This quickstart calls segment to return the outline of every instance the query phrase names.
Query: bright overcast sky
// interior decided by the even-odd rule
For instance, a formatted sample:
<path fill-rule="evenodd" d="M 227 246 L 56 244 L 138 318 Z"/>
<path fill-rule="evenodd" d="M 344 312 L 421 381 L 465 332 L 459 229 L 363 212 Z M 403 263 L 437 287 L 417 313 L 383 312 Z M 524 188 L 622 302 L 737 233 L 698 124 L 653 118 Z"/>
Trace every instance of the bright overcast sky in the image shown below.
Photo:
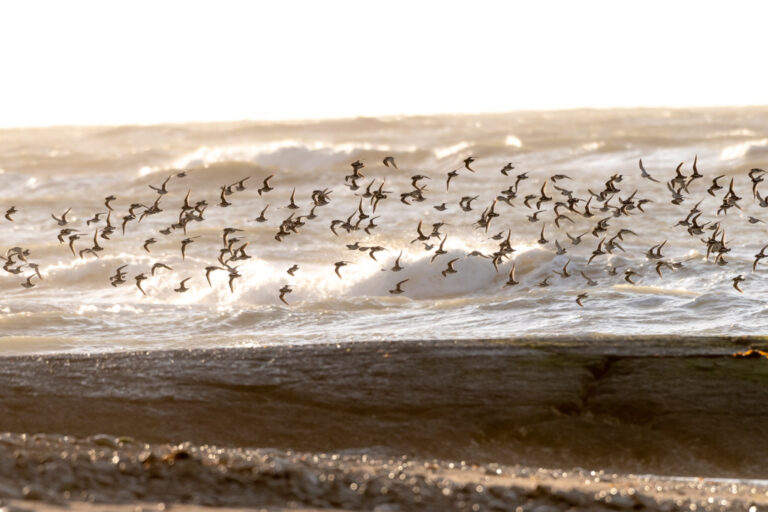
<path fill-rule="evenodd" d="M 247 119 L 283 119 L 593 107 L 747 105 L 768 104 L 768 2 L 622 1 L 439 2 L 425 1 L 241 1 L 0 1 L 0 126 L 138 123 Z"/>

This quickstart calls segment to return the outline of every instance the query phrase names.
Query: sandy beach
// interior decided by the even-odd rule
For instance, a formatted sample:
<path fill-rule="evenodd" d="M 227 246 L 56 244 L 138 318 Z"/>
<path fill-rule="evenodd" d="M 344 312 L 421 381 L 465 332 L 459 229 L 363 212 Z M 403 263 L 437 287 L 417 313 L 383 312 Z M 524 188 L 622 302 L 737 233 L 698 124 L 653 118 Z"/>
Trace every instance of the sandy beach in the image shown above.
<path fill-rule="evenodd" d="M 81 355 L 69 354 L 11 357 L 0 360 L 0 430 L 8 433 L 0 436 L 0 498 L 41 500 L 53 506 L 91 501 L 103 504 L 155 503 L 241 507 L 335 508 L 361 510 L 459 509 L 547 510 L 628 508 L 674 510 L 697 504 L 704 509 L 735 510 L 768 503 L 768 486 L 765 479 L 768 368 L 763 359 L 736 359 L 730 354 L 757 340 L 698 339 L 698 350 L 670 346 L 661 338 L 622 340 L 617 338 L 583 347 L 575 340 L 466 341 L 373 343 Z"/>

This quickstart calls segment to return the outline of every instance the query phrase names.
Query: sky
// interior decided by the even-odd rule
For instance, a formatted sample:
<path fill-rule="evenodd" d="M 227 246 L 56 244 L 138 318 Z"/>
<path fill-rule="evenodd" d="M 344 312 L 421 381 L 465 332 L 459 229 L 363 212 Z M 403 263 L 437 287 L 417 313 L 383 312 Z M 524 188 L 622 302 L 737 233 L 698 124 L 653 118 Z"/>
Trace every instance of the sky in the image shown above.
<path fill-rule="evenodd" d="M 768 2 L 620 1 L 441 2 L 425 1 L 208 1 L 0 1 L 0 126 L 21 126 L 147 123 L 252 119 L 267 120 L 578 108 L 768 105 L 765 22 L 768 17 Z"/>

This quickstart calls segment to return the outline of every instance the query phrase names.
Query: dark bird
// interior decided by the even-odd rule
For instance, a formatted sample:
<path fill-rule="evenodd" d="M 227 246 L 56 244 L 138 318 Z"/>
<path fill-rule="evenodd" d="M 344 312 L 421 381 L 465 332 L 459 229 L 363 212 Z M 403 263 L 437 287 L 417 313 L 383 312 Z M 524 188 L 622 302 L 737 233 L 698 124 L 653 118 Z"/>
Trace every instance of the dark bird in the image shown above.
<path fill-rule="evenodd" d="M 182 259 L 186 259 L 185 258 L 186 247 L 190 244 L 194 242 L 194 238 L 198 238 L 196 237 L 188 237 L 181 241 L 181 249 Z"/>
<path fill-rule="evenodd" d="M 188 277 L 187 277 L 180 282 L 179 287 L 174 289 L 175 292 L 179 293 L 183 293 L 189 290 L 190 289 L 186 287 L 185 282 L 192 278 Z"/>
<path fill-rule="evenodd" d="M 144 241 L 143 247 L 146 252 L 151 253 L 150 249 L 149 248 L 150 245 L 155 243 L 158 241 L 154 238 L 150 238 Z"/>
<path fill-rule="evenodd" d="M 342 277 L 340 273 L 340 268 L 347 265 L 351 263 L 351 262 L 344 261 L 334 262 L 336 276 L 337 275 L 341 280 L 343 278 Z"/>
<path fill-rule="evenodd" d="M 174 270 L 171 267 L 165 264 L 160 262 L 155 262 L 157 263 L 154 263 L 151 269 L 151 275 L 154 276 L 155 272 L 160 269 L 165 269 L 170 271 Z"/>
<path fill-rule="evenodd" d="M 455 262 L 459 260 L 459 258 L 456 258 L 451 260 L 447 263 L 447 267 L 442 272 L 442 276 L 445 277 L 449 274 L 452 274 L 458 272 L 454 269 L 453 265 Z"/>
<path fill-rule="evenodd" d="M 632 276 L 638 275 L 637 273 L 630 269 L 626 269 L 624 273 L 624 280 L 629 283 L 633 285 L 637 284 L 632 280 Z"/>
<path fill-rule="evenodd" d="M 300 208 L 295 204 L 295 187 L 294 187 L 290 198 L 290 202 L 288 206 L 287 204 L 287 208 L 292 209 L 296 209 Z"/>
<path fill-rule="evenodd" d="M 388 156 L 383 159 L 383 164 L 387 167 L 391 166 L 397 169 L 398 168 L 396 164 L 393 156 Z"/>
<path fill-rule="evenodd" d="M 250 176 L 249 176 L 240 180 L 234 184 L 235 190 L 239 191 L 243 191 L 246 190 L 245 183 L 249 178 L 250 180 Z"/>
<path fill-rule="evenodd" d="M 768 245 L 764 245 L 760 250 L 759 253 L 755 255 L 755 259 L 753 263 L 752 270 L 755 271 L 758 264 L 760 260 L 765 258 L 768 257 L 768 254 L 765 253 L 765 250 L 768 249 Z"/>
<path fill-rule="evenodd" d="M 270 187 L 269 180 L 274 177 L 274 173 L 263 180 L 263 186 L 257 190 L 258 195 L 260 196 L 264 193 L 268 192 L 274 189 L 274 187 Z"/>
<path fill-rule="evenodd" d="M 226 198 L 226 193 L 227 187 L 223 186 L 224 187 L 220 187 L 221 191 L 220 196 L 220 203 L 218 203 L 218 206 L 223 207 L 227 207 L 231 205 L 233 203 L 228 202 Z"/>
<path fill-rule="evenodd" d="M 742 274 L 737 276 L 732 279 L 733 283 L 733 287 L 738 291 L 743 294 L 743 290 L 739 287 L 739 283 L 745 281 L 745 279 Z"/>
<path fill-rule="evenodd" d="M 11 216 L 17 212 L 18 211 L 15 206 L 11 206 L 6 212 L 4 216 L 8 220 L 12 222 L 15 220 L 11 217 Z"/>
<path fill-rule="evenodd" d="M 518 284 L 519 284 L 519 282 L 515 280 L 515 264 L 513 261 L 510 271 L 508 275 L 508 279 L 505 284 L 505 286 L 514 286 Z"/>
<path fill-rule="evenodd" d="M 390 294 L 400 294 L 404 292 L 404 290 L 402 290 L 401 286 L 408 281 L 410 280 L 408 278 L 397 283 L 394 289 L 390 290 L 389 291 Z"/>
<path fill-rule="evenodd" d="M 500 171 L 502 175 L 508 176 L 508 172 L 514 169 L 515 168 L 511 162 L 509 163 L 507 163 Z"/>
<path fill-rule="evenodd" d="M 279 300 L 281 300 L 284 304 L 289 305 L 287 301 L 285 300 L 285 296 L 293 291 L 292 288 L 288 285 L 284 285 L 279 291 Z"/>
<path fill-rule="evenodd" d="M 213 286 L 210 280 L 210 275 L 213 271 L 220 270 L 227 270 L 226 268 L 217 266 L 209 266 L 205 267 L 205 276 L 209 286 Z"/>
<path fill-rule="evenodd" d="M 453 170 L 447 173 L 446 190 L 449 190 L 449 186 L 452 179 L 458 176 L 458 170 Z"/>
<path fill-rule="evenodd" d="M 267 204 L 262 211 L 261 210 L 260 216 L 255 219 L 256 222 L 264 222 L 268 220 L 265 216 L 265 214 L 268 208 L 269 208 L 269 204 Z"/>
<path fill-rule="evenodd" d="M 402 254 L 402 249 L 395 261 L 395 263 L 393 266 L 390 270 L 394 272 L 398 272 L 402 270 L 403 268 L 404 267 L 400 266 L 400 261 Z"/>
<path fill-rule="evenodd" d="M 724 177 L 724 175 L 720 175 L 712 179 L 712 185 L 707 189 L 708 194 L 714 197 L 715 193 L 714 192 L 723 188 L 722 186 L 717 183 L 717 179 L 718 180 Z"/>
<path fill-rule="evenodd" d="M 145 274 L 142 273 L 136 276 L 135 277 L 136 285 L 143 295 L 147 295 L 146 294 L 141 285 L 142 281 L 146 280 L 147 278 Z"/>
<path fill-rule="evenodd" d="M 470 156 L 463 161 L 465 168 L 474 173 L 475 171 L 470 166 L 470 164 L 474 162 L 476 160 L 474 157 Z"/>

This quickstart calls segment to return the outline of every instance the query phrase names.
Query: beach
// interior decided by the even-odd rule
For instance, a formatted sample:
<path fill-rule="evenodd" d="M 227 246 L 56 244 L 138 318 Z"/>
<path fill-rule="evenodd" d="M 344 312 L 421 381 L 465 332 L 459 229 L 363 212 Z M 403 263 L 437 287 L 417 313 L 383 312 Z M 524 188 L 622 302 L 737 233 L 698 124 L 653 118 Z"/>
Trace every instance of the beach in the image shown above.
<path fill-rule="evenodd" d="M 0 306 L 0 498 L 14 506 L 81 507 L 215 507 L 374 510 L 566 510 L 573 509 L 744 510 L 765 505 L 768 420 L 766 348 L 764 210 L 768 205 L 761 191 L 768 159 L 766 107 L 591 110 L 281 122 L 188 123 L 140 126 L 13 128 L 0 131 L 0 171 L 5 183 L 0 231 L 6 239 Z M 733 357 L 752 348 L 753 358 Z"/>
<path fill-rule="evenodd" d="M 241 507 L 333 508 L 359 510 L 466 510 L 476 503 L 481 509 L 524 510 L 615 509 L 688 510 L 691 503 L 710 510 L 738 510 L 768 503 L 764 469 L 768 370 L 763 359 L 734 359 L 733 352 L 760 345 L 757 339 L 706 338 L 694 341 L 699 350 L 671 346 L 664 338 L 611 339 L 584 347 L 577 339 L 555 339 L 340 343 L 285 347 L 20 356 L 0 359 L 0 431 L 0 495 L 3 499 L 35 499 L 58 505 L 92 501 L 111 504 L 157 503 Z"/>

